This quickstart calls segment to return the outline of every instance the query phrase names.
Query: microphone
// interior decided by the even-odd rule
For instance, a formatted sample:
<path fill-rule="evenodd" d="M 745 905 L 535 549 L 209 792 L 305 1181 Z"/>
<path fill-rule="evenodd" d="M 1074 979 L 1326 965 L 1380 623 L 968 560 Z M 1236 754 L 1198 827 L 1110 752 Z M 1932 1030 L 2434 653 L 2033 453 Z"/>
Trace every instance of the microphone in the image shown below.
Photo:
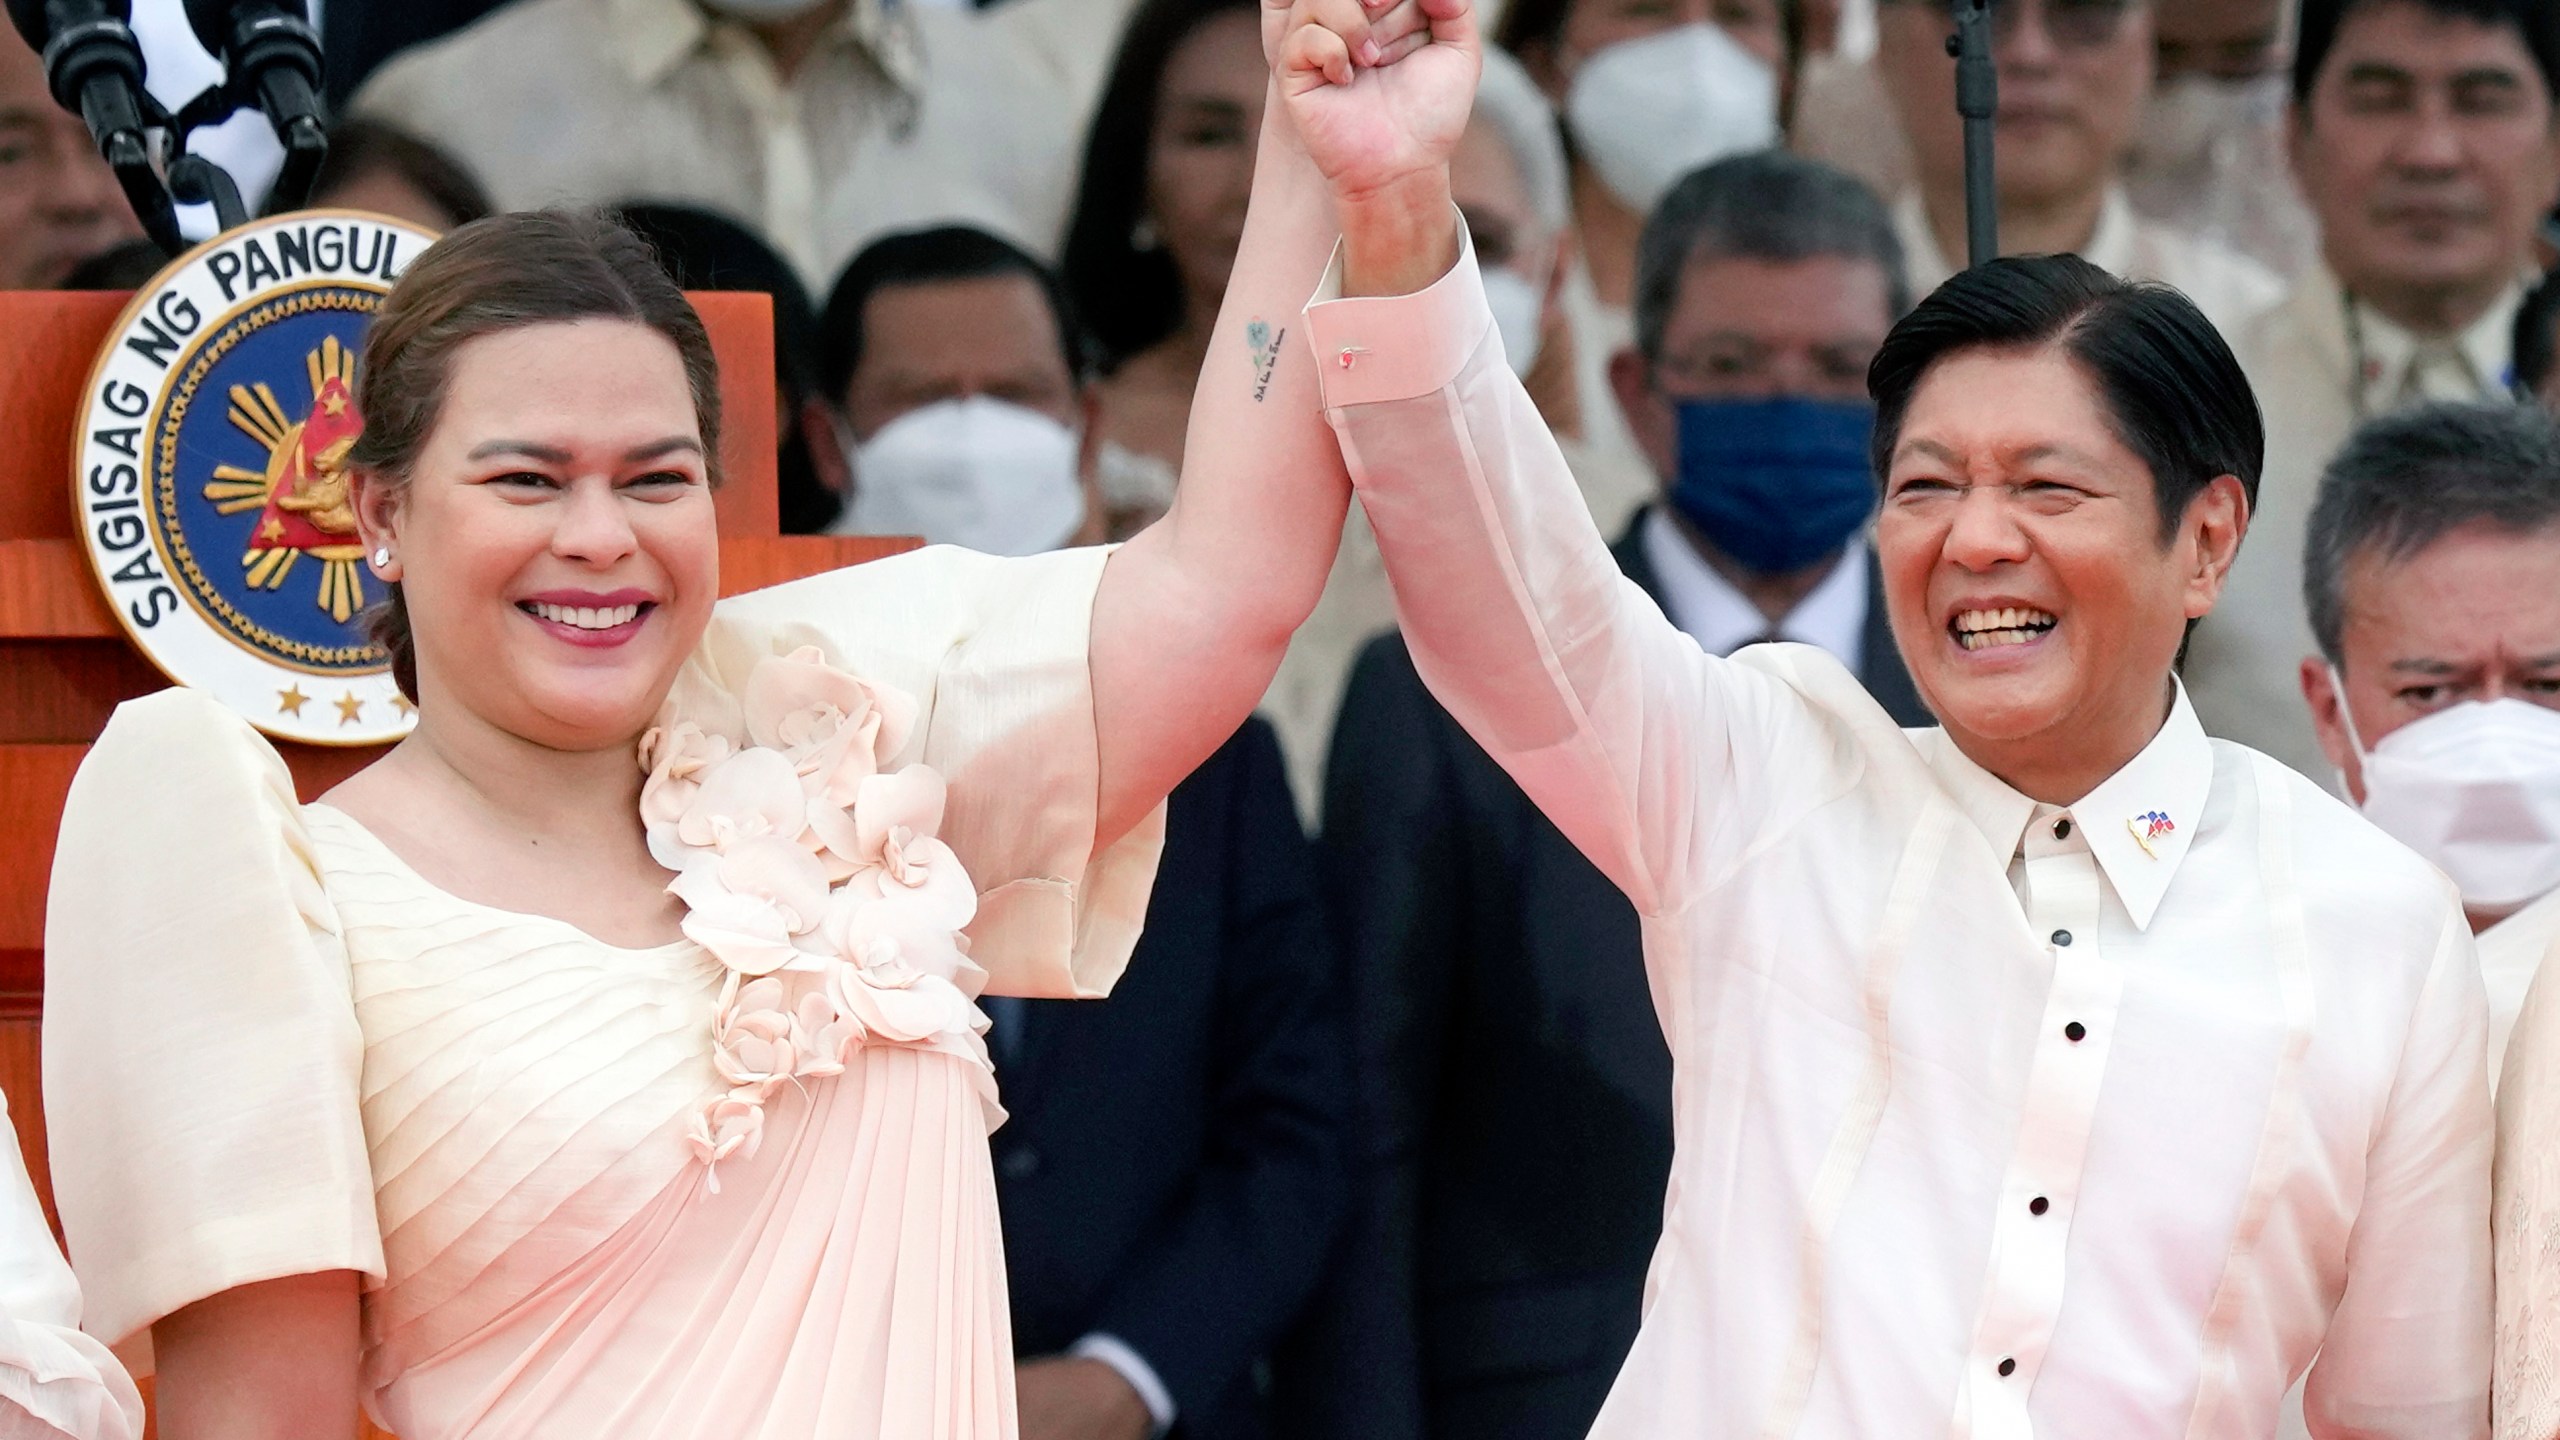
<path fill-rule="evenodd" d="M 320 98 L 323 62 L 319 37 L 309 21 L 305 0 L 185 0 L 184 7 L 190 26 L 206 49 L 224 60 L 233 94 L 252 100 L 265 113 L 288 154 L 276 185 L 269 209 L 288 209 L 303 203 L 326 151 L 326 131 Z"/>
<path fill-rule="evenodd" d="M 142 99 L 144 63 L 138 41 L 129 26 L 130 0 L 7 0 L 11 22 L 43 60 L 53 98 L 65 108 L 81 115 L 111 164 L 122 150 L 148 160 Z"/>
<path fill-rule="evenodd" d="M 129 25 L 130 0 L 6 0 L 10 19 L 23 38 L 43 59 L 52 96 L 64 108 L 80 115 L 147 231 L 172 255 L 184 248 L 172 204 L 153 169 L 148 127 L 153 108 L 144 87 L 145 65 L 140 45 Z"/>

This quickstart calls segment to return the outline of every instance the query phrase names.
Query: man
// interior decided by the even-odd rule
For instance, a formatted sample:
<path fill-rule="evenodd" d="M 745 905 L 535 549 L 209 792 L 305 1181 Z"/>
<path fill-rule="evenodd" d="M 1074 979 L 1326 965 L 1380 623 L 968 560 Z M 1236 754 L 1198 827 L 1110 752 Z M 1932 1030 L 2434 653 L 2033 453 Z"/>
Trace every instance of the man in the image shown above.
<path fill-rule="evenodd" d="M 2266 1436 L 2291 1377 L 2307 1369 L 2310 1428 L 2319 1437 L 2486 1437 L 2490 1307 L 2485 1013 L 2469 930 L 2443 877 L 2332 799 L 2262 756 L 2207 741 L 2172 671 L 2190 621 L 2211 611 L 2242 533 L 2265 442 L 2237 362 L 2193 302 L 2064 256 L 2002 261 L 1953 279 L 1895 327 L 1871 367 L 1880 571 L 1898 648 L 1942 728 L 1906 732 L 1825 652 L 1799 644 L 1708 656 L 1619 575 L 1495 347 L 1444 176 L 1476 39 L 1467 0 L 1432 0 L 1433 41 L 1380 72 L 1337 63 L 1367 29 L 1357 4 L 1300 0 L 1279 77 L 1295 127 L 1333 190 L 1343 243 L 1305 323 L 1325 404 L 1396 586 L 1406 643 L 1431 690 L 1634 905 L 1673 1070 L 1675 1153 L 1641 1332 L 1592 1434 L 1603 1440 L 1662 1435 Z"/>
<path fill-rule="evenodd" d="M 1108 1005 L 996 999 L 985 1002 L 1010 1119 L 992 1139 L 1013 1307 L 1024 1440 L 1138 1440 L 1170 1431 L 1186 1440 L 1258 1440 L 1269 1424 L 1262 1366 L 1322 1279 L 1349 1195 L 1343 1132 L 1350 1088 L 1337 972 L 1317 901 L 1311 850 L 1299 829 L 1271 731 L 1254 721 L 1173 792 L 1160 870 L 1138 952 Z M 850 267 L 829 305 L 823 353 L 852 430 L 876 443 L 930 413 L 1004 404 L 1063 428 L 1085 408 L 1083 350 L 1055 279 L 1027 255 L 986 234 L 951 228 L 881 239 Z M 1048 507 L 1036 490 L 1056 478 L 957 455 L 953 469 L 983 476 L 991 503 L 1008 479 L 1022 509 Z M 969 446 L 972 429 L 929 422 L 919 441 Z M 856 492 L 884 479 L 857 459 Z M 919 465 L 889 483 L 935 472 Z"/>
<path fill-rule="evenodd" d="M 825 389 L 838 405 L 852 444 L 846 462 L 852 499 L 837 527 L 841 533 L 912 534 L 993 554 L 1026 555 L 1103 540 L 1107 519 L 1094 478 L 1096 439 L 1089 359 L 1062 286 L 1047 267 L 1007 241 L 967 226 L 947 226 L 884 237 L 865 249 L 839 278 L 820 322 L 818 348 Z"/>
<path fill-rule="evenodd" d="M 1605 364 L 1583 365 L 1562 296 L 1574 259 L 1567 157 L 1554 112 L 1524 68 L 1501 51 L 1487 52 L 1473 111 L 1452 163 L 1453 196 L 1477 240 L 1507 357 L 1551 426 L 1576 435 L 1586 433 L 1582 376 L 1605 375 Z M 1392 597 L 1365 519 L 1353 508 L 1341 548 L 1317 610 L 1295 636 L 1260 710 L 1278 732 L 1304 819 L 1312 826 L 1319 813 L 1329 746 L 1352 665 L 1362 647 L 1394 623 Z M 1599 450 L 1577 446 L 1576 473 L 1595 518 L 1614 528 L 1650 498 L 1655 480 Z M 1593 403 L 1610 405 L 1608 432 L 1624 433 L 1605 392 Z"/>
<path fill-rule="evenodd" d="M 141 237 L 141 230 L 113 174 L 101 158 L 81 118 L 57 105 L 51 96 L 41 58 L 28 49 L 13 29 L 0 30 L 0 289 L 60 288 L 82 263 Z"/>
<path fill-rule="evenodd" d="M 2247 256 L 2290 281 L 2315 260 L 2318 231 L 2288 169 L 2285 140 L 2293 0 L 2155 0 L 2156 77 L 2127 164 L 2127 192 L 2137 210 L 2183 232 Z"/>
<path fill-rule="evenodd" d="M 2153 18 L 2150 0 L 2005 0 L 1993 8 L 2000 105 L 1996 167 L 2001 247 L 2008 254 L 2073 253 L 2125 278 L 2165 281 L 2186 292 L 2226 334 L 2278 299 L 2282 290 L 2270 272 L 2237 254 L 2137 215 L 2117 178 L 2152 86 Z M 1896 208 L 1914 287 L 1924 293 L 1948 277 L 1967 256 L 1962 122 L 1955 108 L 1954 71 L 1944 45 L 1951 28 L 1948 6 L 1935 0 L 1887 0 L 1880 8 L 1878 65 L 1895 113 L 1912 146 L 1917 183 Z"/>
<path fill-rule="evenodd" d="M 1388 636 L 1363 656 L 1336 737 L 1323 846 L 1349 952 L 1371 1136 L 1372 1204 L 1343 1268 L 1347 1292 L 1335 1322 L 1358 1342 L 1341 1384 L 1358 1398 L 1333 1433 L 1477 1440 L 1581 1440 L 1633 1340 L 1673 1147 L 1671 1064 L 1647 991 L 1637 913 L 1427 693 L 1400 641 Z M 1638 255 L 1638 344 L 1614 365 L 1630 420 L 1659 467 L 1662 501 L 1634 520 L 1613 552 L 1619 567 L 1705 649 L 1721 654 L 1772 632 L 1830 649 L 1905 724 L 1927 723 L 1888 631 L 1863 528 L 1873 494 L 1857 436 L 1843 456 L 1856 507 L 1818 507 L 1821 471 L 1749 475 L 1723 455 L 1684 454 L 1681 415 L 1766 419 L 1864 407 L 1864 367 L 1906 302 L 1890 218 L 1862 184 L 1814 162 L 1770 151 L 1712 165 L 1677 184 L 1651 218 Z M 1830 518 L 1814 559 L 1769 569 L 1766 534 L 1729 528 L 1738 511 L 1707 492 L 1773 478 Z M 1784 513 L 1787 495 L 1742 494 Z"/>
<path fill-rule="evenodd" d="M 2352 800 L 2375 822 L 2445 871 L 2458 884 L 2479 945 L 2489 1004 L 2489 1060 L 2493 1083 L 2525 992 L 2560 933 L 2560 424 L 2536 408 L 2505 405 L 2431 407 L 2372 422 L 2351 440 L 2323 476 L 2305 557 L 2306 603 L 2321 652 L 2300 662 L 2300 683 L 2322 746 Z"/>
<path fill-rule="evenodd" d="M 1060 233 L 1074 182 L 1081 128 L 1126 0 L 1028 0 L 985 14 L 871 0 L 516 0 L 464 30 L 393 58 L 358 92 L 353 109 L 439 141 L 490 185 L 502 209 L 647 197 L 717 209 L 757 228 L 816 289 L 873 235 L 951 218 L 970 221 L 1042 250 Z"/>
<path fill-rule="evenodd" d="M 2301 603 L 2303 541 L 2321 469 L 2361 420 L 2424 401 L 2504 397 L 2510 378 L 2512 325 L 2531 270 L 2535 231 L 2560 190 L 2560 110 L 2552 103 L 2560 70 L 2560 9 L 2542 0 L 2306 0 L 2294 70 L 2293 165 L 2320 223 L 2322 265 L 2236 343 L 2267 416 L 2271 462 L 2253 519 L 2254 540 L 2235 569 L 2222 611 L 2199 630 L 2187 675 L 2207 727 L 2308 773 L 2325 773 L 2324 754 L 2294 693 L 2293 672 L 2314 643 Z"/>

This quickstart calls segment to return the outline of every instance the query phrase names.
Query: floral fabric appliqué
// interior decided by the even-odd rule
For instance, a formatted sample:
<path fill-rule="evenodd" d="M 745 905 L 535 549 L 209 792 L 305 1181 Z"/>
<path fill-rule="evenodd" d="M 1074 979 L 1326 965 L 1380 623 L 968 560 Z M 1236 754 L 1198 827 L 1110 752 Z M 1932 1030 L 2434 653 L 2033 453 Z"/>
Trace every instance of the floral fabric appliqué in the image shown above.
<path fill-rule="evenodd" d="M 999 1114 L 975 1001 L 985 976 L 969 959 L 963 930 L 977 912 L 977 890 L 954 852 L 938 838 L 946 800 L 945 781 L 928 766 L 882 767 L 905 746 L 919 713 L 914 697 L 830 666 L 814 646 L 759 661 L 742 694 L 743 734 L 717 733 L 690 719 L 663 723 L 641 739 L 642 817 L 651 855 L 677 875 L 667 888 L 689 907 L 682 929 L 727 969 L 713 1023 L 713 1065 L 724 1089 L 693 1118 L 687 1137 L 716 1194 L 720 1161 L 752 1159 L 763 1135 L 764 1107 L 783 1087 L 840 1075 L 860 1046 L 889 1043 L 947 1052 L 976 1063 L 991 1121 Z"/>

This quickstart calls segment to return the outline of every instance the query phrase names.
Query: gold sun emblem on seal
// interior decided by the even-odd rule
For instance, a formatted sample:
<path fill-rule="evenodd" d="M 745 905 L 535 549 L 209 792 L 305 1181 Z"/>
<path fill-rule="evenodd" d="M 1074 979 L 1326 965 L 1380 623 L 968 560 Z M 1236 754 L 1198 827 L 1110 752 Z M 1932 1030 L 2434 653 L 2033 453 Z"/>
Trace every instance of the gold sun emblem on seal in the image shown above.
<path fill-rule="evenodd" d="M 302 419 L 295 422 L 266 382 L 230 387 L 230 422 L 268 454 L 263 471 L 218 464 L 202 494 L 224 517 L 256 510 L 258 516 L 241 563 L 249 585 L 270 591 L 282 587 L 302 556 L 311 555 L 321 566 L 315 603 L 341 624 L 363 606 L 360 544 L 345 461 L 362 427 L 351 392 L 354 355 L 332 335 L 305 358 L 312 400 Z"/>

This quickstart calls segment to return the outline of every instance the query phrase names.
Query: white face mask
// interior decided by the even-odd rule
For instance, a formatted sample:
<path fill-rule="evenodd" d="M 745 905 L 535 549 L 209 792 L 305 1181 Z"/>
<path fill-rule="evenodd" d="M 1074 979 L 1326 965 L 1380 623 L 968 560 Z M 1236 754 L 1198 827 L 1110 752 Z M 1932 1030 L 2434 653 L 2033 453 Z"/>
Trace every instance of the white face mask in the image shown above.
<path fill-rule="evenodd" d="M 895 419 L 850 452 L 855 499 L 835 528 L 841 534 L 922 535 L 928 543 L 957 545 L 995 556 L 1026 556 L 1056 549 L 1070 539 L 1085 517 L 1085 499 L 1078 470 L 1080 439 L 1071 428 L 1044 414 L 983 395 L 931 404 Z"/>
<path fill-rule="evenodd" d="M 2344 712 L 2344 686 L 2339 683 L 2341 714 L 2361 764 L 2367 818 L 2443 870 L 2456 883 L 2468 908 L 2494 913 L 2513 910 L 2560 886 L 2560 713 L 2514 698 L 2459 704 L 2416 720 L 2388 734 L 2368 753 Z"/>
<path fill-rule="evenodd" d="M 832 0 L 701 0 L 707 8 L 734 19 L 751 24 L 775 23 L 800 17 L 829 4 Z"/>
<path fill-rule="evenodd" d="M 2134 140 L 2132 164 L 2144 172 L 2169 172 L 2212 161 L 2216 145 L 2236 145 L 2252 133 L 2279 125 L 2289 94 L 2289 76 L 2279 73 L 2234 81 L 2192 72 L 2160 85 L 2146 105 Z"/>
<path fill-rule="evenodd" d="M 1486 266 L 1482 272 L 1483 290 L 1510 366 L 1515 374 L 1524 376 L 1534 367 L 1542 346 L 1545 296 L 1541 287 L 1508 266 Z"/>
<path fill-rule="evenodd" d="M 1619 202 L 1644 215 L 1681 176 L 1718 159 L 1767 148 L 1778 141 L 1778 84 L 1775 72 L 1715 24 L 1700 22 L 1604 47 L 1585 60 L 1572 80 L 1566 103 L 1566 124 L 1582 155 Z"/>

